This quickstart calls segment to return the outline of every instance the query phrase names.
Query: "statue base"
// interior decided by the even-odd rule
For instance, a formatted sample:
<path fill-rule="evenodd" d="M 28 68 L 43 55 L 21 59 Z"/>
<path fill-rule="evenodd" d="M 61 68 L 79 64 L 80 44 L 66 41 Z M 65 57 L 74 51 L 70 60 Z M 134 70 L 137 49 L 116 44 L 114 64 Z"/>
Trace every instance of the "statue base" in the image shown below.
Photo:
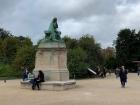
<path fill-rule="evenodd" d="M 69 72 L 67 68 L 67 50 L 64 42 L 47 42 L 43 43 L 40 43 L 37 50 L 36 55 L 35 68 L 33 72 L 35 75 L 36 76 L 38 75 L 38 71 L 40 70 L 44 73 L 45 81 L 47 82 L 42 82 L 40 86 L 42 90 L 52 90 L 56 91 L 65 90 L 73 88 L 77 87 L 76 86 L 76 81 L 74 80 L 69 80 Z M 21 87 L 24 88 L 32 89 L 32 84 L 28 81 L 21 81 Z"/>
<path fill-rule="evenodd" d="M 33 71 L 35 75 L 37 75 L 39 70 L 43 71 L 43 72 L 45 76 L 45 80 L 48 81 L 68 81 L 69 79 L 69 72 L 67 68 L 67 50 L 64 42 L 47 42 L 45 43 L 40 43 L 37 50 L 36 55 L 35 67 L 34 71 Z"/>
<path fill-rule="evenodd" d="M 40 85 L 40 89 L 43 90 L 58 91 L 66 90 L 71 89 L 76 87 L 76 81 L 74 80 L 71 80 L 67 81 L 52 81 L 42 82 Z M 21 81 L 21 88 L 28 89 L 32 89 L 32 84 L 28 81 Z"/>

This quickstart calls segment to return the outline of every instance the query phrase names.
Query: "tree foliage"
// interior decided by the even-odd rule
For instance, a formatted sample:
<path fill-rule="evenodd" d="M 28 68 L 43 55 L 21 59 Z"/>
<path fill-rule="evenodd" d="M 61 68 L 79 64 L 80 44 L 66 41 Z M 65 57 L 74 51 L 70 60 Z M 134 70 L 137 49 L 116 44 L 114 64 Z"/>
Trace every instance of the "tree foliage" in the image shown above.
<path fill-rule="evenodd" d="M 136 33 L 135 30 L 125 29 L 121 30 L 120 29 L 120 33 L 119 31 L 118 36 L 116 42 L 116 57 L 118 61 L 119 65 L 126 65 L 128 67 L 132 66 L 130 65 L 130 61 L 131 62 L 135 60 L 140 60 L 140 32 Z"/>
<path fill-rule="evenodd" d="M 108 69 L 115 69 L 117 67 L 116 56 L 115 52 L 115 48 L 111 47 L 107 47 L 106 49 L 102 49 L 102 54 L 104 58 L 104 66 Z"/>
<path fill-rule="evenodd" d="M 63 39 L 66 45 L 67 49 L 73 49 L 78 47 L 78 40 L 70 38 L 71 37 L 65 36 Z"/>
<path fill-rule="evenodd" d="M 101 50 L 100 44 L 96 43 L 95 38 L 90 35 L 85 35 L 83 36 L 79 39 L 74 39 L 67 37 L 65 37 L 63 38 L 66 44 L 68 51 L 68 68 L 70 72 L 70 77 L 73 78 L 84 78 L 88 77 L 88 71 L 87 69 L 88 67 L 93 68 L 98 65 L 101 65 L 102 63 L 103 58 Z"/>
<path fill-rule="evenodd" d="M 0 28 L 0 39 L 4 40 L 5 38 L 10 37 L 13 35 L 11 33 L 7 31 L 2 28 Z"/>
<path fill-rule="evenodd" d="M 13 67 L 16 68 L 17 73 L 18 71 L 21 72 L 21 71 L 18 70 L 23 70 L 24 67 L 28 67 L 28 70 L 31 70 L 29 71 L 33 70 L 34 66 L 35 56 L 35 49 L 33 47 L 29 46 L 24 46 L 26 47 L 23 47 L 19 49 L 13 62 Z"/>
<path fill-rule="evenodd" d="M 67 55 L 67 64 L 71 79 L 72 78 L 84 78 L 88 77 L 88 73 L 87 68 L 89 68 L 93 69 L 98 66 L 101 65 L 106 67 L 109 69 L 115 68 L 118 65 L 123 65 L 131 66 L 133 65 L 129 62 L 136 60 L 140 60 L 140 31 L 136 33 L 135 30 L 126 29 L 122 29 L 118 34 L 118 36 L 115 42 L 115 46 L 116 50 L 114 48 L 110 47 L 103 49 L 101 47 L 99 42 L 98 44 L 93 36 L 88 34 L 76 39 L 77 38 L 71 38 L 67 36 L 66 35 L 63 39 L 66 44 L 68 54 Z M 9 75 L 12 73 L 19 75 L 22 73 L 24 66 L 27 66 L 29 70 L 33 70 L 34 66 L 35 58 L 35 54 L 37 46 L 37 45 L 34 46 L 30 38 L 21 36 L 15 36 L 13 35 L 9 32 L 1 28 L 0 29 L 0 66 L 1 64 L 0 71 L 0 75 Z M 4 72 L 8 72 L 10 74 L 8 74 Z"/>
<path fill-rule="evenodd" d="M 87 72 L 87 65 L 85 61 L 87 56 L 85 52 L 82 48 L 76 48 L 74 49 L 70 49 L 68 53 L 68 68 L 70 72 L 70 77 L 75 78 L 81 78 L 86 76 Z"/>
<path fill-rule="evenodd" d="M 0 65 L 2 66 L 0 72 L 1 72 L 0 76 L 9 76 L 11 72 L 11 75 L 16 74 L 14 75 L 18 75 L 22 73 L 22 67 L 26 65 L 29 66 L 29 69 L 33 69 L 34 65 L 35 51 L 35 49 L 30 38 L 21 36 L 18 37 L 13 35 L 9 32 L 3 29 L 0 29 Z"/>
<path fill-rule="evenodd" d="M 103 61 L 103 57 L 101 52 L 101 48 L 99 43 L 96 43 L 94 37 L 90 35 L 86 35 L 82 36 L 79 40 L 79 46 L 86 52 L 87 56 L 86 62 L 88 63 L 89 67 L 94 67 L 96 65 L 100 65 L 104 62 L 101 61 Z"/>

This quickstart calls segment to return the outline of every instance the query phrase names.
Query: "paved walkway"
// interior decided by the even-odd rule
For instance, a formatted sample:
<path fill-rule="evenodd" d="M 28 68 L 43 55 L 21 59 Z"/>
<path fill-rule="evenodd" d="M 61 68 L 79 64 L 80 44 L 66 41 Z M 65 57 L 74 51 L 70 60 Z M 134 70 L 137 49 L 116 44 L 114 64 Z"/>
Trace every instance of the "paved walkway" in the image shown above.
<path fill-rule="evenodd" d="M 112 76 L 105 79 L 96 79 L 78 80 L 77 83 L 77 88 L 65 91 L 48 91 L 40 90 L 42 91 L 35 90 L 35 91 L 23 89 L 20 88 L 20 80 L 10 80 L 5 83 L 2 81 L 0 81 L 0 105 L 140 105 L 140 77 L 137 76 L 137 74 L 129 74 L 128 77 L 128 83 L 126 88 L 121 88 L 120 84 L 119 79 L 116 79 L 115 76 Z"/>

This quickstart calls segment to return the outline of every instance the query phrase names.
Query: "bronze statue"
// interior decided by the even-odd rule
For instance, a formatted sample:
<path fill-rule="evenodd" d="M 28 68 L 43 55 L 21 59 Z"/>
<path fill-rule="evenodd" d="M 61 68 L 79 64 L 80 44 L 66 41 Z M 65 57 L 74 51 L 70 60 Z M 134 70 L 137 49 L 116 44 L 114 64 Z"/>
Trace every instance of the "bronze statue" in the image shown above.
<path fill-rule="evenodd" d="M 53 18 L 52 22 L 51 22 L 48 30 L 46 31 L 45 32 L 45 40 L 53 41 L 57 41 L 61 40 L 61 36 L 60 38 L 61 32 L 57 30 L 58 26 L 57 22 L 57 18 L 55 18 L 57 17 Z"/>

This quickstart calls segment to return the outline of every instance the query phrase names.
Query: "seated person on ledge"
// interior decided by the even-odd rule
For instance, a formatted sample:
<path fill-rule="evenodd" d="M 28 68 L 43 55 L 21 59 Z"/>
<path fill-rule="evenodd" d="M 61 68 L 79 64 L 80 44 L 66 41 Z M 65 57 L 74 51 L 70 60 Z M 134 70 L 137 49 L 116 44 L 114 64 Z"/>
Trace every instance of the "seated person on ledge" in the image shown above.
<path fill-rule="evenodd" d="M 35 78 L 34 74 L 30 73 L 28 73 L 28 80 L 30 81 L 34 79 Z"/>
<path fill-rule="evenodd" d="M 24 68 L 23 77 L 23 81 L 24 81 L 28 80 L 28 76 L 29 72 L 27 68 L 27 67 Z"/>
<path fill-rule="evenodd" d="M 39 69 L 37 78 L 34 78 L 32 82 L 32 89 L 34 90 L 36 87 L 37 85 L 38 89 L 39 90 L 40 90 L 40 86 L 39 86 L 41 82 L 44 82 L 44 73 L 40 70 Z"/>

